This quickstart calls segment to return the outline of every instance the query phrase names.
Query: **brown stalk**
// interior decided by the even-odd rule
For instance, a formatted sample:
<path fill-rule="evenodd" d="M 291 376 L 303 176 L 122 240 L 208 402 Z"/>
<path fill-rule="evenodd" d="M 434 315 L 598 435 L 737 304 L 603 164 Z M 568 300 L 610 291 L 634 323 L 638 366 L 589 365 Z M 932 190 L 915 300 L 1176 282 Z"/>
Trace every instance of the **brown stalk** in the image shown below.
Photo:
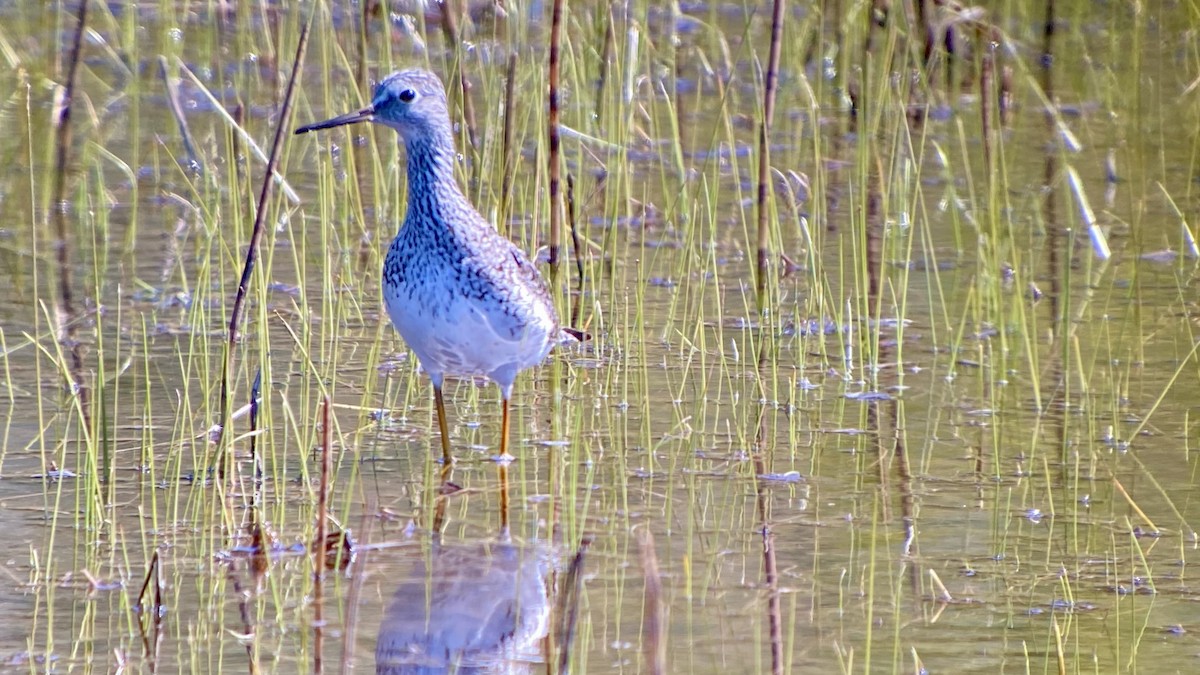
<path fill-rule="evenodd" d="M 329 485 L 331 469 L 331 408 L 329 395 L 323 397 L 322 416 L 321 468 L 316 519 L 316 536 L 311 548 L 314 578 L 313 599 L 314 651 L 313 673 L 323 673 L 323 586 L 326 564 L 326 527 Z"/>
<path fill-rule="evenodd" d="M 570 655 L 577 624 L 580 592 L 582 587 L 582 575 L 586 552 L 592 543 L 591 536 L 584 536 L 565 576 L 564 587 L 558 607 L 559 620 L 557 637 L 559 649 L 558 673 L 569 673 Z"/>
<path fill-rule="evenodd" d="M 1052 67 L 1054 55 L 1053 45 L 1056 28 L 1056 8 L 1054 0 L 1046 0 L 1043 30 L 1043 38 L 1041 58 L 1041 86 L 1048 100 L 1053 101 L 1053 88 Z"/>
<path fill-rule="evenodd" d="M 574 253 L 578 282 L 578 293 L 573 303 L 569 324 L 578 327 L 582 308 L 584 285 L 584 271 L 582 255 L 582 246 L 578 230 L 577 212 L 575 196 L 575 183 L 573 174 L 567 173 L 567 192 L 568 220 Z"/>
<path fill-rule="evenodd" d="M 1062 269 L 1060 253 L 1064 230 L 1059 225 L 1058 201 L 1060 165 L 1058 133 L 1053 110 L 1049 107 L 1045 110 L 1046 136 L 1044 159 L 1042 216 L 1047 234 L 1045 244 L 1047 277 L 1050 281 L 1048 296 L 1049 312 L 1055 321 L 1052 337 L 1057 338 L 1061 331 L 1063 318 L 1060 308 Z M 1053 67 L 1055 54 L 1056 8 L 1053 0 L 1045 2 L 1045 12 L 1041 60 L 1041 86 L 1049 106 L 1056 105 L 1055 80 L 1053 76 Z M 1044 412 L 1051 411 L 1060 391 L 1057 386 L 1042 408 Z M 1061 363 L 1056 359 L 1052 371 L 1055 376 L 1050 382 L 1060 382 Z M 1056 432 L 1061 440 L 1065 435 L 1065 426 L 1056 424 Z M 1067 447 L 1061 443 L 1058 447 Z"/>
<path fill-rule="evenodd" d="M 915 504 L 914 481 L 908 455 L 899 412 L 895 401 L 885 403 L 871 402 L 870 406 L 887 405 L 891 429 L 888 440 L 892 446 L 891 453 L 895 460 L 900 494 L 901 522 L 904 535 L 903 553 L 908 563 L 910 589 L 916 596 L 920 591 L 921 566 L 917 538 Z M 886 465 L 886 448 L 884 435 L 879 432 L 879 465 Z M 881 356 L 891 356 L 892 347 L 880 345 Z M 942 598 L 948 601 L 952 599 L 949 592 L 942 586 Z"/>
<path fill-rule="evenodd" d="M 192 168 L 203 169 L 190 132 L 180 99 L 179 90 L 177 84 L 170 76 L 167 59 L 165 55 L 159 55 L 159 71 L 166 89 L 168 107 L 174 118 L 180 133 L 187 159 Z"/>
<path fill-rule="evenodd" d="M 772 18 L 770 48 L 768 66 L 765 74 L 764 113 L 760 127 L 757 205 L 758 230 L 757 275 L 757 291 L 759 311 L 765 310 L 767 282 L 767 270 L 770 258 L 768 213 L 767 204 L 770 188 L 770 176 L 769 139 L 774 113 L 781 48 L 781 41 L 784 0 L 774 0 Z"/>
<path fill-rule="evenodd" d="M 980 29 L 978 37 L 983 46 L 980 83 L 979 81 L 981 117 L 985 170 L 989 176 L 993 176 L 992 172 L 993 134 L 995 127 L 993 116 L 994 97 L 993 92 L 993 84 L 995 72 L 995 49 L 989 40 L 990 36 L 986 29 Z"/>
<path fill-rule="evenodd" d="M 56 132 L 56 152 L 52 207 L 54 215 L 55 239 L 54 248 L 59 280 L 59 310 L 56 317 L 59 343 L 68 347 L 71 358 L 68 387 L 76 393 L 83 418 L 83 434 L 90 435 L 89 391 L 84 379 L 84 368 L 82 347 L 76 336 L 75 306 L 71 272 L 71 256 L 67 229 L 66 196 L 66 180 L 72 140 L 71 113 L 82 50 L 89 2 L 84 0 L 79 5 L 76 29 L 67 66 L 67 77 L 62 92 L 62 97 L 55 120 Z"/>
<path fill-rule="evenodd" d="M 249 603 L 253 594 L 247 591 L 242 585 L 239 577 L 234 568 L 234 563 L 231 561 L 227 569 L 227 577 L 231 584 L 234 595 L 238 600 L 238 608 L 243 628 L 242 632 L 244 636 L 256 637 L 252 619 L 252 615 Z M 246 639 L 244 643 L 248 659 L 249 671 L 251 675 L 256 675 L 259 671 L 255 650 L 256 639 Z"/>
<path fill-rule="evenodd" d="M 938 38 L 941 42 L 945 57 L 945 89 L 948 94 L 953 91 L 955 79 L 954 65 L 961 60 L 959 41 L 959 37 L 957 23 L 953 21 L 946 21 Z M 964 77 L 969 77 L 970 69 L 968 68 Z M 944 6 L 944 3 L 939 3 L 939 6 Z"/>
<path fill-rule="evenodd" d="M 254 432 L 258 430 L 258 421 L 261 399 L 261 384 L 262 372 L 260 367 L 257 372 L 250 393 L 250 399 L 249 424 L 251 433 L 248 441 L 250 455 L 254 473 L 254 488 L 251 506 L 251 513 L 257 514 L 257 509 L 260 503 L 264 471 L 262 459 L 257 452 L 257 436 Z"/>
<path fill-rule="evenodd" d="M 287 132 L 296 85 L 303 68 L 303 59 L 306 50 L 311 18 L 302 26 L 298 41 L 293 70 L 286 89 L 271 150 L 265 171 L 257 205 L 250 241 L 248 245 L 243 269 L 230 315 L 226 348 L 221 380 L 219 429 L 218 444 L 225 438 L 224 432 L 229 419 L 230 380 L 232 376 L 234 354 L 239 332 L 240 323 L 259 246 L 261 241 L 269 200 L 274 183 L 273 178 Z M 226 472 L 226 458 L 222 448 L 218 450 L 217 465 L 219 478 L 223 480 Z"/>
<path fill-rule="evenodd" d="M 936 49 L 936 35 L 933 4 L 932 0 L 917 0 L 915 6 L 916 18 L 915 22 L 922 32 L 923 41 L 922 48 L 923 63 L 926 70 L 930 69 Z"/>
<path fill-rule="evenodd" d="M 145 623 L 139 619 L 139 628 L 143 642 L 144 652 L 152 673 L 156 670 L 157 658 L 163 636 L 162 626 L 165 615 L 165 608 L 163 596 L 163 587 L 160 569 L 161 561 L 157 549 L 152 555 L 143 584 L 139 592 L 135 607 L 141 615 L 151 614 L 151 619 L 149 635 Z"/>
<path fill-rule="evenodd" d="M 762 529 L 763 547 L 764 575 L 768 594 L 767 603 L 769 639 L 771 650 L 773 675 L 780 675 L 784 674 L 783 652 L 781 602 L 778 586 L 778 575 L 776 553 L 773 529 L 765 521 Z M 764 503 L 763 486 L 760 480 L 760 504 Z"/>
<path fill-rule="evenodd" d="M 549 109 L 548 128 L 549 146 L 548 167 L 550 202 L 550 223 L 549 262 L 552 272 L 552 278 L 556 280 L 559 261 L 559 249 L 561 237 L 561 199 L 559 158 L 560 152 L 560 137 L 559 128 L 560 116 L 559 103 L 560 49 L 563 0 L 555 0 L 553 6 L 549 55 Z"/>
<path fill-rule="evenodd" d="M 770 469 L 767 456 L 768 448 L 767 408 L 763 405 L 759 410 L 759 416 L 756 433 L 753 466 L 756 477 L 756 503 L 759 521 L 762 526 L 763 548 L 763 566 L 767 594 L 768 636 L 771 649 L 773 675 L 782 675 L 784 671 L 781 600 L 778 588 L 778 571 L 771 517 L 770 494 L 763 479 Z M 765 388 L 765 379 L 768 367 L 767 344 L 762 342 L 758 358 L 758 373 L 757 382 L 760 400 L 768 400 Z"/>

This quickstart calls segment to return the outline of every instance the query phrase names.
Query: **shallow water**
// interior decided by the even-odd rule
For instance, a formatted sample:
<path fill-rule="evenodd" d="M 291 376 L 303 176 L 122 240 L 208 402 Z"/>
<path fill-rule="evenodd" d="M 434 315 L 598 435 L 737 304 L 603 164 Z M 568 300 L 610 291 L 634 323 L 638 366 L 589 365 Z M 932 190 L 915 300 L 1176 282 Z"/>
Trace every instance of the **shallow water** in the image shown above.
<path fill-rule="evenodd" d="M 1196 266 L 1166 195 L 1190 214 L 1195 139 L 1188 134 L 1195 64 L 1186 10 L 1062 3 L 1053 74 L 1061 127 L 1049 128 L 1035 91 L 1041 9 L 992 7 L 1014 45 L 1014 115 L 994 139 L 995 171 L 986 168 L 977 83 L 935 89 L 935 112 L 921 125 L 903 116 L 905 97 L 883 93 L 851 129 L 842 69 L 858 72 L 867 93 L 904 88 L 904 79 L 857 68 L 858 51 L 834 49 L 835 26 L 826 24 L 818 60 L 786 48 L 771 162 L 809 177 L 812 199 L 778 207 L 777 241 L 796 268 L 775 267 L 768 313 L 756 312 L 752 271 L 757 97 L 750 49 L 765 59 L 768 25 L 736 6 L 687 6 L 679 24 L 684 180 L 679 180 L 668 105 L 667 16 L 640 8 L 618 26 L 613 83 L 630 83 L 628 104 L 616 84 L 598 121 L 586 86 L 567 90 L 564 123 L 603 142 L 564 141 L 588 248 L 580 323 L 595 339 L 520 377 L 514 398 L 511 549 L 542 562 L 552 631 L 569 615 L 577 621 L 568 652 L 576 672 L 645 672 L 651 609 L 662 603 L 668 672 L 770 672 L 774 633 L 789 672 L 1192 672 L 1198 652 L 1188 563 L 1195 551 L 1196 327 Z M 224 337 L 263 168 L 185 74 L 180 84 L 203 171 L 190 168 L 158 74 L 157 55 L 185 64 L 231 109 L 240 101 L 249 133 L 266 148 L 272 133 L 299 14 L 242 8 L 225 22 L 201 9 L 94 6 L 70 185 L 73 272 L 96 411 L 96 454 L 82 453 L 75 399 L 66 395 L 50 322 L 58 275 L 44 213 L 50 199 L 52 59 L 71 33 L 71 14 L 3 5 L 9 95 L 0 113 L 17 132 L 1 140 L 0 309 L 4 378 L 0 399 L 0 520 L 9 532 L 0 667 L 15 671 L 216 670 L 300 670 L 314 660 L 311 566 L 303 545 L 314 536 L 321 395 L 334 402 L 332 513 L 356 542 L 354 561 L 326 578 L 325 667 L 370 672 L 392 597 L 442 573 L 432 549 L 509 550 L 500 533 L 496 389 L 468 381 L 447 384 L 458 491 L 446 498 L 443 544 L 430 544 L 440 449 L 429 386 L 380 311 L 377 269 L 403 203 L 402 159 L 386 129 L 290 138 L 281 172 L 301 201 L 274 206 L 234 375 L 237 408 L 262 367 L 262 434 L 252 437 L 266 470 L 257 517 L 274 537 L 266 560 L 248 554 L 252 471 L 248 417 L 232 425 L 239 481 L 226 493 L 208 473 Z M 545 243 L 547 217 L 540 98 L 544 29 L 515 14 L 503 30 L 480 18 L 469 61 L 483 146 L 461 171 L 485 216 L 500 210 L 504 29 L 522 37 L 520 148 L 507 231 L 531 253 Z M 355 16 L 338 11 L 316 24 L 293 126 L 354 108 Z M 604 22 L 589 4 L 571 9 L 572 82 L 592 82 Z M 389 56 L 378 28 L 371 34 L 369 74 L 425 60 L 396 19 Z M 136 601 L 156 550 L 165 596 L 158 643 Z M 1065 167 L 1074 167 L 1114 257 L 1096 260 Z M 427 54 L 434 71 L 449 71 L 438 26 L 430 23 Z M 644 544 L 651 535 L 662 594 L 647 593 Z M 788 14 L 793 35 L 812 36 L 813 15 L 798 6 Z M 568 565 L 584 538 L 590 541 L 574 595 Z M 480 605 L 501 582 L 479 572 Z M 1106 180 L 1111 150 L 1119 180 Z M 271 35 L 287 36 L 273 59 Z M 627 78 L 630 44 L 640 57 Z"/>

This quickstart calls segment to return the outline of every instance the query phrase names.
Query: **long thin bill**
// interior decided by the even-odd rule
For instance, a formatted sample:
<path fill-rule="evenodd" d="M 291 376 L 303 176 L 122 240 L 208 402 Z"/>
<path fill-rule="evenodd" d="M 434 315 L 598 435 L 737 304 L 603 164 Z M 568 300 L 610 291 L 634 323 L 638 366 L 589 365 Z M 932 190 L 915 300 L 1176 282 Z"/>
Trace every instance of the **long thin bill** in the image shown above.
<path fill-rule="evenodd" d="M 299 127 L 295 130 L 294 134 L 299 134 L 372 120 L 374 115 L 374 110 L 371 105 L 358 111 L 345 114 L 323 121 Z"/>

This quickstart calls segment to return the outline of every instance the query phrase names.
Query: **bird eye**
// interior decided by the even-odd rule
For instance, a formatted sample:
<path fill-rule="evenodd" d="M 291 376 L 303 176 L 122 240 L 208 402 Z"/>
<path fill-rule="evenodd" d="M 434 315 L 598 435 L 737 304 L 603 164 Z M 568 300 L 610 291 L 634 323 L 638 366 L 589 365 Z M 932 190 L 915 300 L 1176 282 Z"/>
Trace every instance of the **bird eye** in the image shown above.
<path fill-rule="evenodd" d="M 398 94 L 398 98 L 403 102 L 408 103 L 414 101 L 417 95 L 413 89 L 405 89 Z"/>

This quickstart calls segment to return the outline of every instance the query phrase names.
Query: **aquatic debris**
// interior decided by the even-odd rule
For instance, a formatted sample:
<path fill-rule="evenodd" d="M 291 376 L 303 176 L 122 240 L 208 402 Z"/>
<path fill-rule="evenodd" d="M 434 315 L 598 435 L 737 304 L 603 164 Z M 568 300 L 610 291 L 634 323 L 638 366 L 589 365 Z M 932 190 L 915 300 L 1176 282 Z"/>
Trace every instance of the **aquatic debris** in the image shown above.
<path fill-rule="evenodd" d="M 455 494 L 464 490 L 462 486 L 449 480 L 444 480 L 439 486 L 437 490 L 437 494 L 443 496 L 447 496 Z"/>
<path fill-rule="evenodd" d="M 1157 264 L 1169 264 L 1175 262 L 1179 257 L 1179 252 L 1169 249 L 1154 251 L 1145 253 L 1139 256 L 1141 260 Z"/>
<path fill-rule="evenodd" d="M 49 464 L 50 468 L 45 474 L 33 474 L 31 478 L 47 478 L 53 480 L 58 480 L 66 478 L 73 478 L 78 477 L 76 473 L 67 469 L 59 469 L 56 463 L 51 460 Z"/>
<path fill-rule="evenodd" d="M 810 194 L 810 181 L 807 175 L 790 169 L 785 173 L 773 167 L 771 169 L 774 177 L 776 193 L 789 208 L 793 212 L 800 212 L 800 206 L 809 200 Z"/>
<path fill-rule="evenodd" d="M 791 483 L 799 483 L 805 480 L 801 473 L 793 470 L 782 473 L 773 473 L 759 474 L 758 479 L 765 481 Z"/>
<path fill-rule="evenodd" d="M 383 360 L 377 367 L 377 371 L 382 377 L 390 374 L 397 370 L 403 364 L 407 362 L 408 358 L 408 353 L 404 352 Z"/>
<path fill-rule="evenodd" d="M 833 335 L 846 332 L 846 328 L 830 319 L 810 319 L 799 323 L 793 322 L 785 323 L 781 330 L 781 334 L 788 337 L 797 336 L 822 335 Z"/>
<path fill-rule="evenodd" d="M 843 396 L 847 399 L 871 402 L 882 401 L 893 401 L 895 397 L 888 393 L 876 391 L 865 391 L 863 392 L 848 392 Z"/>
<path fill-rule="evenodd" d="M 88 595 L 100 592 L 118 590 L 125 587 L 124 581 L 119 579 L 115 580 L 103 580 L 96 577 L 87 569 L 83 569 L 81 572 L 88 582 Z"/>
<path fill-rule="evenodd" d="M 300 286 L 293 284 L 288 284 L 280 282 L 269 282 L 267 285 L 267 290 L 273 293 L 279 293 L 294 297 L 299 297 L 300 293 Z"/>
<path fill-rule="evenodd" d="M 1049 602 L 1041 606 L 1032 607 L 1025 613 L 1030 616 L 1039 616 L 1046 613 L 1047 609 L 1057 613 L 1073 613 L 1093 611 L 1097 608 L 1096 604 L 1085 602 L 1071 601 L 1063 599 L 1054 599 Z"/>

